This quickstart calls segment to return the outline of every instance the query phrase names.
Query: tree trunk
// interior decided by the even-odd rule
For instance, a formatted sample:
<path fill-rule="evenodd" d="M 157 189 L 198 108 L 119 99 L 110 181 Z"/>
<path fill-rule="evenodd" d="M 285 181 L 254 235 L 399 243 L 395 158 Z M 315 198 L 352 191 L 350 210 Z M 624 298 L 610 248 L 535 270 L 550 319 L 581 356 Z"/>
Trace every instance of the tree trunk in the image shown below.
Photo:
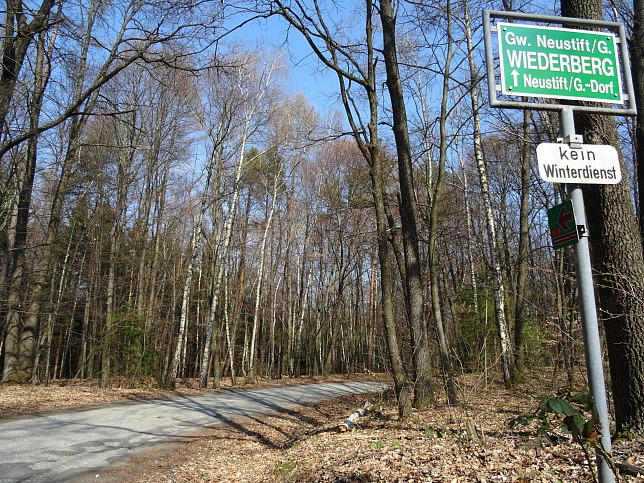
<path fill-rule="evenodd" d="M 127 119 L 133 123 L 127 123 L 125 129 L 125 138 L 119 140 L 125 147 L 123 152 L 117 154 L 118 160 L 117 172 L 116 203 L 114 210 L 114 217 L 109 236 L 110 244 L 108 257 L 109 261 L 108 268 L 108 281 L 106 289 L 106 307 L 105 305 L 107 343 L 103 346 L 101 370 L 101 388 L 109 387 L 111 375 L 111 362 L 114 337 L 114 314 L 117 309 L 116 304 L 116 278 L 118 253 L 122 232 L 123 220 L 127 206 L 127 193 L 129 188 L 132 164 L 135 153 L 135 123 L 134 119 Z"/>
<path fill-rule="evenodd" d="M 594 269 L 597 274 L 596 281 L 597 293 L 606 335 L 617 427 L 618 432 L 631 433 L 640 437 L 644 436 L 644 324 L 644 257 L 639 227 L 635 215 L 627 177 L 617 185 L 584 185 L 584 195 Z M 614 117 L 577 113 L 575 117 L 576 133 L 582 135 L 586 143 L 619 146 L 619 140 Z M 581 18 L 602 19 L 602 2 L 598 0 L 561 0 L 562 15 Z M 620 157 L 621 171 L 626 172 L 625 164 Z"/>
<path fill-rule="evenodd" d="M 181 313 L 180 317 L 179 328 L 175 348 L 166 377 L 165 385 L 170 388 L 175 388 L 176 380 L 179 371 L 184 344 L 190 304 L 190 298 L 195 261 L 198 255 L 200 244 L 201 232 L 205 206 L 205 202 L 207 190 L 202 194 L 202 202 L 198 216 L 194 226 L 188 253 L 188 260 L 182 293 Z"/>
<path fill-rule="evenodd" d="M 19 315 L 21 300 L 23 296 L 27 241 L 27 235 L 36 166 L 39 136 L 35 136 L 27 142 L 27 149 L 20 172 L 21 178 L 18 182 L 18 195 L 15 210 L 13 233 L 9 257 L 11 261 L 8 265 L 12 269 L 7 298 L 7 311 L 6 322 L 7 332 L 4 369 L 2 381 L 25 381 L 30 378 L 34 353 L 37 327 L 24 325 Z M 42 34 L 38 36 L 34 88 L 29 115 L 30 128 L 34 129 L 38 126 L 46 87 L 50 76 L 50 67 L 46 59 L 45 38 Z M 21 350 L 25 357 L 20 361 L 21 345 L 23 338 L 28 346 Z M 48 50 L 50 55 L 54 43 L 55 35 L 53 35 Z"/>
<path fill-rule="evenodd" d="M 202 389 L 207 386 L 211 348 L 217 315 L 220 303 L 223 279 L 230 249 L 234 219 L 236 214 L 240 189 L 240 182 L 245 162 L 253 161 L 246 159 L 246 148 L 256 117 L 263 111 L 262 103 L 268 95 L 276 65 L 270 65 L 258 80 L 252 77 L 254 66 L 250 59 L 244 59 L 235 75 L 239 76 L 231 80 L 242 97 L 241 116 L 243 120 L 241 139 L 239 141 L 238 160 L 235 170 L 232 197 L 228 214 L 225 222 L 221 253 L 218 253 L 218 260 L 219 264 L 213 288 L 212 299 L 207 323 L 199 385 Z M 238 94 L 233 92 L 229 95 Z"/>
<path fill-rule="evenodd" d="M 396 17 L 391 0 L 380 0 L 380 15 L 383 32 L 383 52 L 387 75 L 386 82 L 391 102 L 393 119 L 393 130 L 396 143 L 401 201 L 400 208 L 405 259 L 406 279 L 409 301 L 409 314 L 412 331 L 415 376 L 414 397 L 414 406 L 421 408 L 433 404 L 434 397 L 431 382 L 431 362 L 427 329 L 423 315 L 423 286 L 417 228 L 418 212 L 414 189 L 413 170 L 405 104 L 396 51 Z"/>
<path fill-rule="evenodd" d="M 255 362 L 256 356 L 256 349 L 259 323 L 261 294 L 263 280 L 265 261 L 266 245 L 271 226 L 274 213 L 277 195 L 280 184 L 280 177 L 281 169 L 278 169 L 273 182 L 272 201 L 260 247 L 259 255 L 259 266 L 257 274 L 257 282 L 255 298 L 255 305 L 253 319 L 253 325 L 250 343 L 248 380 L 252 383 L 256 383 L 256 366 Z"/>
<path fill-rule="evenodd" d="M 640 235 L 644 243 L 644 114 L 644 71 L 644 0 L 634 0 L 634 21 L 631 40 L 630 47 L 633 82 L 635 93 L 635 97 L 636 107 L 639 114 L 636 119 L 635 128 L 635 150 L 638 199 L 636 201 L 638 209 Z"/>
<path fill-rule="evenodd" d="M 468 48 L 468 58 L 470 74 L 470 93 L 473 117 L 474 133 L 474 151 L 485 210 L 487 232 L 493 275 L 493 295 L 495 307 L 495 318 L 498 331 L 500 346 L 500 357 L 504 382 L 507 387 L 511 387 L 513 383 L 512 370 L 512 349 L 505 310 L 505 293 L 495 223 L 494 219 L 486 164 L 483 154 L 481 134 L 478 96 L 479 82 L 474 56 L 474 48 L 470 23 L 468 15 L 466 26 L 466 37 Z M 466 6 L 466 16 L 468 10 Z"/>
<path fill-rule="evenodd" d="M 233 196 L 224 227 L 223 244 L 221 251 L 218 255 L 218 265 L 215 259 L 216 250 L 213 249 L 212 267 L 216 269 L 216 276 L 213 282 L 212 297 L 207 322 L 205 339 L 202 357 L 202 363 L 200 371 L 199 384 L 199 388 L 207 388 L 207 383 L 210 363 L 211 347 L 220 300 L 224 273 L 226 272 L 225 266 L 227 262 L 232 238 L 232 233 L 240 189 L 239 184 L 241 177 L 244 161 L 245 149 L 248 132 L 248 128 L 251 118 L 247 116 L 246 124 L 241 145 L 238 163 L 235 169 L 235 175 L 233 191 Z"/>
<path fill-rule="evenodd" d="M 449 85 L 453 43 L 451 21 L 451 1 L 447 0 L 446 12 L 447 20 L 447 50 L 445 63 L 442 74 L 443 78 L 441 108 L 439 122 L 440 135 L 439 160 L 435 186 L 430 188 L 433 192 L 430 211 L 429 230 L 429 263 L 432 307 L 432 311 L 438 339 L 441 356 L 441 367 L 445 383 L 447 401 L 448 405 L 455 405 L 457 401 L 450 351 L 445 332 L 441 304 L 438 271 L 439 271 L 438 238 L 439 211 L 441 207 L 442 194 L 445 178 L 445 170 L 447 159 L 447 151 L 448 139 L 446 126 L 447 122 L 447 107 L 449 91 Z"/>
<path fill-rule="evenodd" d="M 295 12 L 279 0 L 275 0 L 280 15 L 301 32 L 319 59 L 337 74 L 342 102 L 353 135 L 361 152 L 370 167 L 372 195 L 375 203 L 378 253 L 380 264 L 382 291 L 382 313 L 394 381 L 394 388 L 398 401 L 400 417 L 409 415 L 411 400 L 407 383 L 407 378 L 396 337 L 397 324 L 395 319 L 393 292 L 395 279 L 391 264 L 388 238 L 389 234 L 385 199 L 386 195 L 378 130 L 378 107 L 376 73 L 376 62 L 373 43 L 373 14 L 374 6 L 372 0 L 365 0 L 365 30 L 366 62 L 358 62 L 345 50 L 340 48 L 334 41 L 320 10 L 313 14 L 315 18 L 311 18 L 301 4 L 297 6 L 300 10 Z M 364 90 L 363 94 L 368 99 L 369 113 L 368 121 L 363 123 L 349 90 L 352 85 L 358 85 Z M 321 36 L 325 39 L 328 52 L 321 52 L 314 39 Z M 428 367 L 428 354 L 421 350 L 423 363 L 419 367 Z M 345 59 L 348 65 L 356 67 L 356 73 L 343 69 Z M 425 390 L 432 390 L 428 382 L 419 384 Z M 420 343 L 427 340 L 425 328 L 425 336 L 420 338 Z M 303 24 L 300 18 L 306 18 L 309 23 Z M 422 293 L 419 302 L 422 313 Z M 297 332 L 302 332 L 301 320 Z M 413 269 L 420 271 L 418 263 Z M 395 50 L 395 43 L 389 46 Z M 364 66 L 364 71 L 357 65 Z M 298 336 L 295 343 L 299 343 Z"/>
<path fill-rule="evenodd" d="M 3 135 L 6 128 L 5 122 L 11 102 L 14 96 L 15 87 L 29 47 L 35 37 L 49 27 L 49 17 L 56 0 L 44 0 L 36 12 L 31 4 L 26 8 L 35 13 L 31 22 L 27 24 L 27 17 L 22 0 L 7 0 L 4 14 L 5 22 L 1 43 L 2 61 L 0 68 L 0 124 Z"/>
<path fill-rule="evenodd" d="M 35 348 L 34 345 L 37 335 L 41 313 L 41 308 L 49 281 L 50 271 L 54 258 L 59 226 L 62 218 L 64 199 L 72 174 L 72 166 L 77 157 L 79 147 L 80 127 L 81 121 L 72 126 L 70 134 L 70 143 L 61 168 L 60 175 L 51 205 L 49 222 L 46 231 L 45 240 L 41 249 L 37 275 L 35 279 L 27 315 L 21 335 L 18 355 L 20 368 L 31 376 Z"/>
<path fill-rule="evenodd" d="M 528 219 L 530 212 L 531 157 L 530 128 L 531 110 L 524 110 L 523 134 L 521 142 L 521 195 L 519 219 L 519 245 L 516 292 L 514 337 L 514 367 L 513 380 L 517 382 L 523 381 L 524 365 L 523 329 L 526 316 L 526 290 L 529 256 L 529 226 Z"/>

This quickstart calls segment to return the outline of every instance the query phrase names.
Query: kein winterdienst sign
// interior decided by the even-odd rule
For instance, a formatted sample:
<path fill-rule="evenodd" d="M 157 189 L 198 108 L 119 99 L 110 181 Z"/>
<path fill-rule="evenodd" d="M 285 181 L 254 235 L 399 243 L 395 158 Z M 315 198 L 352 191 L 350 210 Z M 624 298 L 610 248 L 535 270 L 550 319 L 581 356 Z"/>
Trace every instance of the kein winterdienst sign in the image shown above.
<path fill-rule="evenodd" d="M 596 145 L 580 144 L 573 148 L 569 144 L 555 143 L 543 143 L 538 145 L 536 150 L 540 176 L 545 182 L 580 184 L 618 184 L 622 178 L 617 150 L 611 145 Z"/>
<path fill-rule="evenodd" d="M 540 97 L 607 102 L 614 104 L 623 104 L 619 59 L 615 35 L 611 33 L 518 24 L 498 23 L 498 30 L 501 82 L 501 92 L 506 95 Z"/>

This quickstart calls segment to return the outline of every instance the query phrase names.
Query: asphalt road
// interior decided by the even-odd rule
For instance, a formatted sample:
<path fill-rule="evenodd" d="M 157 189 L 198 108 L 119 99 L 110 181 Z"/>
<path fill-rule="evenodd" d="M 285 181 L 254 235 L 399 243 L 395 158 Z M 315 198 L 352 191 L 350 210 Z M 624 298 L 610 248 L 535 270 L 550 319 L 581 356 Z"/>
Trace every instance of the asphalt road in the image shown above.
<path fill-rule="evenodd" d="M 105 407 L 19 419 L 0 423 L 0 482 L 55 482 L 72 480 L 86 475 L 89 482 L 91 473 L 123 463 L 136 452 L 150 449 L 157 445 L 180 440 L 182 436 L 239 418 L 256 417 L 285 410 L 296 406 L 347 395 L 380 391 L 386 384 L 371 382 L 348 382 L 290 386 L 233 392 L 222 392 L 149 400 L 140 402 L 109 405 Z"/>

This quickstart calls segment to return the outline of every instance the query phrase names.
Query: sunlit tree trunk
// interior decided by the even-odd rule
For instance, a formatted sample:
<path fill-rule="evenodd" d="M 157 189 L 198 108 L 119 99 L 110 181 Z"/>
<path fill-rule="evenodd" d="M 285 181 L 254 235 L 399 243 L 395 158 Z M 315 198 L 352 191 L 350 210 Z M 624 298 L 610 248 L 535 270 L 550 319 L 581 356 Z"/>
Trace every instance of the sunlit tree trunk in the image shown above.
<path fill-rule="evenodd" d="M 457 398 L 449 346 L 446 337 L 441 309 L 438 270 L 439 260 L 437 238 L 437 228 L 442 198 L 442 193 L 445 177 L 445 168 L 447 160 L 447 149 L 448 141 L 446 125 L 447 118 L 450 72 L 453 53 L 452 23 L 451 16 L 451 1 L 447 0 L 446 12 L 447 18 L 447 51 L 443 74 L 443 82 L 440 117 L 439 121 L 440 131 L 440 145 L 439 162 L 430 210 L 429 243 L 429 262 L 432 308 L 441 354 L 441 364 L 445 380 L 447 400 L 448 404 L 452 405 L 457 403 Z"/>
<path fill-rule="evenodd" d="M 203 219 L 208 190 L 206 189 L 202 195 L 202 203 L 194 226 L 188 253 L 188 257 L 185 276 L 183 285 L 179 329 L 176 341 L 175 349 L 173 354 L 165 382 L 167 387 L 174 387 L 181 362 L 181 358 L 185 342 L 185 338 L 188 321 L 190 302 L 190 297 L 192 286 L 192 280 L 194 272 L 194 266 L 200 250 L 200 242 Z"/>
<path fill-rule="evenodd" d="M 644 117 L 642 114 L 644 111 L 644 0 L 633 0 L 633 14 L 632 37 L 629 44 L 631 57 L 630 58 L 635 95 L 636 108 L 639 114 L 636 119 L 635 130 L 635 138 L 637 187 L 638 197 L 635 204 L 638 208 L 638 218 L 641 237 L 644 244 Z"/>
<path fill-rule="evenodd" d="M 466 36 L 468 51 L 468 57 L 470 77 L 470 93 L 474 130 L 473 135 L 474 151 L 485 212 L 489 248 L 493 274 L 493 294 L 495 309 L 495 318 L 498 331 L 500 346 L 500 357 L 503 379 L 506 386 L 510 387 L 514 384 L 512 370 L 512 348 L 505 309 L 505 291 L 498 243 L 489 185 L 487 170 L 482 147 L 481 124 L 479 111 L 480 107 L 478 98 L 479 80 L 474 55 L 474 48 L 467 3 L 465 7 L 466 23 Z"/>
<path fill-rule="evenodd" d="M 309 308 L 309 294 L 311 289 L 314 269 L 314 261 L 309 259 L 308 271 L 306 262 L 307 258 L 306 254 L 309 249 L 309 223 L 307 223 L 300 261 L 298 265 L 298 289 L 299 311 L 294 311 L 289 333 L 288 351 L 288 373 L 290 377 L 299 376 L 299 362 L 302 334 L 307 312 Z"/>
<path fill-rule="evenodd" d="M 200 375 L 200 388 L 206 388 L 210 364 L 211 349 L 217 314 L 219 308 L 223 278 L 231 244 L 234 220 L 236 212 L 240 188 L 239 185 L 244 163 L 245 149 L 248 133 L 248 129 L 254 113 L 246 117 L 246 126 L 241 144 L 240 154 L 236 165 L 232 199 L 225 223 L 221 249 L 218 253 L 219 257 L 217 270 L 213 285 L 212 294 L 212 299 L 208 315 Z"/>
<path fill-rule="evenodd" d="M 256 383 L 256 349 L 260 315 L 260 306 L 264 273 L 267 240 L 270 232 L 276 204 L 278 189 L 281 185 L 281 169 L 278 169 L 273 180 L 272 198 L 271 205 L 268 215 L 258 255 L 259 259 L 259 265 L 257 274 L 257 278 L 253 319 L 253 326 L 250 340 L 249 357 L 249 368 L 247 380 L 252 383 Z"/>
<path fill-rule="evenodd" d="M 405 258 L 406 277 L 405 282 L 407 286 L 409 301 L 409 315 L 412 331 L 415 379 L 414 394 L 414 406 L 425 407 L 432 403 L 434 398 L 431 380 L 431 363 L 428 334 L 423 315 L 423 285 L 417 226 L 418 214 L 413 177 L 413 171 L 404 95 L 398 64 L 396 48 L 396 17 L 391 0 L 380 0 L 380 15 L 383 33 L 383 52 L 387 75 L 387 85 L 392 108 L 393 128 L 396 144 L 401 202 L 399 207 L 401 216 L 403 241 Z"/>
<path fill-rule="evenodd" d="M 521 171 L 521 184 L 519 222 L 519 247 L 517 273 L 514 336 L 514 367 L 513 380 L 520 383 L 524 378 L 524 332 L 523 328 L 526 317 L 526 309 L 527 299 L 526 295 L 529 258 L 529 240 L 530 236 L 528 219 L 530 214 L 531 156 L 530 127 L 531 111 L 526 109 L 523 116 L 522 137 L 520 141 Z"/>
<path fill-rule="evenodd" d="M 116 127 L 117 132 L 115 138 L 122 147 L 117 154 L 116 204 L 113 209 L 114 214 L 109 233 L 108 276 L 106 291 L 106 302 L 105 311 L 106 317 L 105 332 L 106 336 L 101 359 L 101 385 L 104 389 L 109 386 L 112 375 L 111 365 L 112 353 L 112 347 L 114 343 L 114 314 L 117 310 L 116 303 L 116 282 L 118 265 L 117 260 L 119 253 L 126 209 L 128 191 L 131 184 L 131 172 L 134 160 L 137 136 L 136 132 L 136 114 L 128 116 L 121 126 L 119 122 Z"/>
<path fill-rule="evenodd" d="M 5 23 L 1 40 L 2 64 L 0 68 L 0 129 L 4 132 L 6 128 L 5 122 L 15 91 L 16 85 L 30 45 L 38 35 L 42 33 L 51 26 L 49 22 L 52 8 L 56 5 L 56 0 L 44 0 L 36 10 L 30 3 L 27 7 L 33 17 L 29 23 L 22 0 L 6 0 L 4 14 Z"/>
<path fill-rule="evenodd" d="M 23 297 L 27 242 L 27 234 L 36 165 L 39 137 L 35 136 L 27 142 L 26 154 L 18 156 L 22 158 L 18 172 L 17 188 L 18 194 L 15 209 L 14 226 L 10 228 L 11 246 L 8 246 L 8 267 L 11 271 L 7 296 L 7 314 L 5 320 L 7 335 L 5 342 L 5 360 L 2 381 L 26 382 L 31 376 L 37 330 L 32 321 L 28 324 L 20 318 L 20 307 Z M 30 128 L 34 129 L 38 126 L 46 87 L 50 77 L 50 69 L 48 58 L 51 54 L 56 37 L 55 32 L 48 46 L 45 45 L 45 35 L 42 33 L 37 36 L 37 45 L 34 86 L 29 117 Z M 20 347 L 24 340 L 25 347 Z"/>
<path fill-rule="evenodd" d="M 358 61 L 350 55 L 351 49 L 344 49 L 342 45 L 336 43 L 327 23 L 320 10 L 309 12 L 301 3 L 292 9 L 279 0 L 274 0 L 278 13 L 302 34 L 319 59 L 337 75 L 342 103 L 353 135 L 361 152 L 370 168 L 372 194 L 375 205 L 376 232 L 382 289 L 382 316 L 385 329 L 389 355 L 394 381 L 394 390 L 398 400 L 400 417 L 405 417 L 409 415 L 411 403 L 410 390 L 396 335 L 397 325 L 395 315 L 393 294 L 395 278 L 389 245 L 389 231 L 385 199 L 386 193 L 383 169 L 383 159 L 378 131 L 378 107 L 376 69 L 376 58 L 373 39 L 374 33 L 373 17 L 374 7 L 372 0 L 365 0 L 364 38 L 360 41 L 365 45 L 365 61 Z M 359 86 L 368 103 L 368 112 L 362 120 L 360 112 L 356 110 L 351 86 Z M 319 38 L 323 39 L 327 50 L 322 51 L 316 42 Z M 355 67 L 353 71 L 345 70 L 344 65 Z M 421 384 L 424 389 L 430 388 L 430 384 Z M 296 331 L 301 332 L 302 325 Z M 421 359 L 428 354 L 423 353 Z"/>
<path fill-rule="evenodd" d="M 644 321 L 644 256 L 639 228 L 634 212 L 630 186 L 626 178 L 617 185 L 584 185 L 585 209 L 589 230 L 593 267 L 596 272 L 596 287 L 599 305 L 603 314 L 611 376 L 617 431 L 644 437 Z M 620 143 L 614 117 L 587 113 L 575 113 L 576 133 L 582 135 L 585 143 L 619 147 Z M 561 9 L 564 16 L 602 20 L 603 14 L 601 0 L 561 0 Z M 624 161 L 620 158 L 621 171 L 626 172 Z"/>

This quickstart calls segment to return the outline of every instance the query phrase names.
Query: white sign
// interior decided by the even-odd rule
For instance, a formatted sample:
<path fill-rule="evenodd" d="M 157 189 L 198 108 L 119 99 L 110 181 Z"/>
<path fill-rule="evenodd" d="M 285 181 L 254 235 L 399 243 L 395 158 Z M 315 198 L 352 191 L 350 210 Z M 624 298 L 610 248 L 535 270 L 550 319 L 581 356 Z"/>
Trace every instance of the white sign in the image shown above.
<path fill-rule="evenodd" d="M 617 150 L 611 145 L 596 145 L 582 144 L 578 147 L 572 148 L 569 144 L 553 143 L 543 143 L 537 146 L 537 157 L 540 176 L 545 182 L 577 184 L 618 184 L 622 178 Z"/>

